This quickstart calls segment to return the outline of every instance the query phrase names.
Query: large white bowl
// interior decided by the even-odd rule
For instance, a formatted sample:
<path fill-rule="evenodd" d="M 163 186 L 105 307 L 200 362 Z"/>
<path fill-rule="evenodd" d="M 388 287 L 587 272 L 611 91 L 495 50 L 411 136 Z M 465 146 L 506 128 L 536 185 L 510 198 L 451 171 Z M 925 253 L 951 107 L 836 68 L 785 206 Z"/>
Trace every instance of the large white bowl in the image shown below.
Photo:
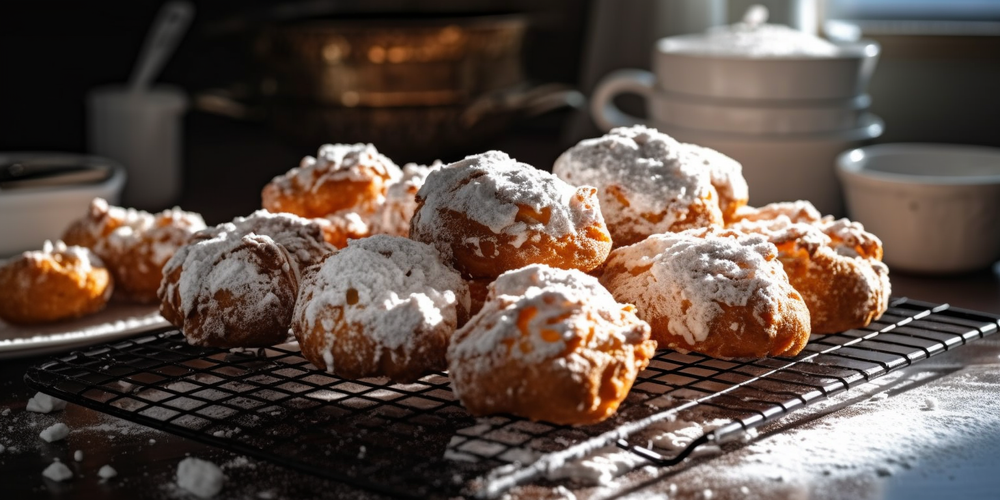
<path fill-rule="evenodd" d="M 863 223 L 867 229 L 882 238 L 885 250 L 884 259 L 892 268 L 912 272 L 935 274 L 959 273 L 985 268 L 1000 259 L 1000 148 L 939 144 L 883 144 L 846 151 L 837 160 L 838 173 L 844 185 L 850 216 Z"/>
<path fill-rule="evenodd" d="M 862 125 L 846 131 L 813 134 L 768 135 L 728 134 L 707 132 L 670 126 L 665 124 L 656 124 L 658 129 L 680 141 L 699 145 L 717 150 L 739 161 L 743 167 L 743 174 L 749 186 L 750 204 L 757 206 L 773 202 L 803 199 L 809 200 L 824 214 L 842 215 L 843 205 L 840 188 L 836 177 L 834 163 L 839 154 L 845 150 L 857 147 L 863 141 L 880 136 L 885 125 L 877 116 L 869 114 L 861 119 Z"/>
<path fill-rule="evenodd" d="M 99 157 L 57 153 L 0 153 L 0 165 L 50 158 L 62 164 L 77 163 L 84 165 L 104 165 L 111 168 L 111 176 L 98 183 L 73 184 L 0 190 L 0 259 L 23 251 L 41 248 L 45 240 L 59 239 L 69 223 L 85 214 L 91 200 L 96 197 L 102 197 L 117 205 L 125 179 L 125 170 L 118 163 Z"/>

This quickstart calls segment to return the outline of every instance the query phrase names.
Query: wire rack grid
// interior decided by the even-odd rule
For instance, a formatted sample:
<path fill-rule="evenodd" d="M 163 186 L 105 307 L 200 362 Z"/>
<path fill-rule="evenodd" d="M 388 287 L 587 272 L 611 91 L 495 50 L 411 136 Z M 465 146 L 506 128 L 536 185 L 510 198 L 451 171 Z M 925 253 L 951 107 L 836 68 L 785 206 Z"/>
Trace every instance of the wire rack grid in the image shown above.
<path fill-rule="evenodd" d="M 615 416 L 597 425 L 577 427 L 555 425 L 504 415 L 476 419 L 467 414 L 453 395 L 446 373 L 435 373 L 410 384 L 394 384 L 384 379 L 344 380 L 313 368 L 293 346 L 279 346 L 251 351 L 231 351 L 190 346 L 175 329 L 160 329 L 141 336 L 62 356 L 28 369 L 24 381 L 42 392 L 128 420 L 307 472 L 391 495 L 442 498 L 458 495 L 497 496 L 517 485 L 549 479 L 563 465 L 608 445 L 619 445 L 658 465 L 677 465 L 701 444 L 720 441 L 777 419 L 801 407 L 997 331 L 999 316 L 898 298 L 881 318 L 863 329 L 812 337 L 805 350 L 794 358 L 776 358 L 741 362 L 717 360 L 698 355 L 661 350 L 642 374 Z M 679 452 L 667 455 L 647 446 L 644 433 L 658 421 L 696 416 L 702 419 L 709 413 L 727 423 L 701 436 Z"/>

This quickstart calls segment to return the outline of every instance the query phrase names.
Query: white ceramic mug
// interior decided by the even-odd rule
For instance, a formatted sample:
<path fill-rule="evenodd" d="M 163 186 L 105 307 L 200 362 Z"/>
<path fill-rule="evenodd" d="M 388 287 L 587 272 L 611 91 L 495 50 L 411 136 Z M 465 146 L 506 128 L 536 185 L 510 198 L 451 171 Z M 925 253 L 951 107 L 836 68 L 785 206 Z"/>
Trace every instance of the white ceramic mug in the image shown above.
<path fill-rule="evenodd" d="M 172 87 L 158 86 L 144 92 L 133 93 L 125 86 L 109 86 L 92 90 L 88 96 L 88 142 L 90 152 L 116 160 L 124 165 L 128 176 L 122 195 L 122 203 L 127 206 L 151 210 L 167 208 L 176 202 L 181 193 L 183 180 L 182 141 L 183 137 L 182 118 L 187 108 L 187 99 L 182 90 Z"/>
<path fill-rule="evenodd" d="M 706 99 L 665 92 L 657 87 L 656 78 L 652 73 L 642 70 L 626 69 L 608 74 L 598 85 L 591 100 L 591 112 L 596 123 L 605 131 L 615 127 L 632 125 L 641 123 L 655 128 L 678 127 L 715 132 L 750 134 L 788 134 L 830 132 L 848 130 L 859 126 L 859 120 L 870 105 L 870 98 L 865 94 L 848 99 L 795 101 L 760 101 L 725 99 Z M 642 119 L 625 113 L 615 105 L 614 100 L 619 94 L 637 94 L 645 100 L 649 119 Z"/>

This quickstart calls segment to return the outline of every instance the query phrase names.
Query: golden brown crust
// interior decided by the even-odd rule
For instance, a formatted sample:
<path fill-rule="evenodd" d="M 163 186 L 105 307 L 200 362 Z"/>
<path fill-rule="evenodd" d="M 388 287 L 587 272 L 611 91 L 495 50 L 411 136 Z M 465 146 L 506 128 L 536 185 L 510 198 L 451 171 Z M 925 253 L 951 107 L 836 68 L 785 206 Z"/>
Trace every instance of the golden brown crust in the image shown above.
<path fill-rule="evenodd" d="M 354 241 L 320 265 L 308 269 L 301 285 L 291 328 L 299 343 L 303 356 L 319 368 L 349 379 L 377 376 L 386 376 L 397 382 L 411 382 L 428 373 L 446 369 L 445 355 L 449 340 L 457 327 L 468 320 L 470 303 L 468 288 L 457 272 L 443 264 L 434 248 L 399 236 L 377 235 L 364 240 Z"/>
<path fill-rule="evenodd" d="M 684 230 L 723 225 L 723 215 L 718 205 L 717 194 L 714 189 L 705 191 L 705 195 L 689 205 L 684 211 L 674 210 L 666 210 L 653 213 L 638 213 L 630 207 L 627 191 L 618 185 L 612 184 L 605 187 L 601 202 L 602 209 L 620 214 L 618 224 L 613 224 L 609 227 L 614 241 L 614 248 L 630 245 L 641 241 L 652 234 L 649 229 L 654 226 L 665 232 L 680 232 Z M 665 228 L 660 227 L 663 220 L 669 218 L 674 222 Z"/>
<path fill-rule="evenodd" d="M 806 202 L 767 205 L 758 209 L 749 208 L 742 210 L 743 220 L 731 226 L 746 232 L 762 234 L 777 246 L 779 258 L 793 287 L 801 293 L 810 311 L 812 333 L 834 333 L 865 326 L 886 311 L 891 290 L 887 267 L 881 262 L 882 252 L 881 241 L 858 224 L 845 219 L 835 220 L 830 217 L 821 218 L 816 210 Z"/>
<path fill-rule="evenodd" d="M 157 214 L 111 206 L 104 199 L 94 199 L 86 215 L 75 221 L 65 230 L 64 239 L 72 244 L 89 248 L 102 259 L 114 277 L 116 295 L 126 300 L 143 303 L 155 303 L 157 299 L 157 290 L 162 279 L 162 267 L 178 248 L 186 243 L 193 233 L 205 227 L 200 215 L 176 209 L 166 210 Z"/>
<path fill-rule="evenodd" d="M 476 416 L 505 413 L 561 424 L 579 425 L 597 423 L 613 415 L 628 393 L 638 373 L 645 368 L 655 352 L 656 344 L 650 340 L 648 325 L 636 317 L 633 306 L 617 304 L 592 278 L 576 271 L 559 271 L 539 265 L 502 275 L 491 288 L 491 295 L 483 310 L 454 335 L 448 354 L 453 389 L 469 412 Z M 509 281 L 525 277 L 540 288 L 510 290 Z M 560 276 L 571 275 L 571 279 L 557 278 L 560 282 L 546 280 L 545 273 Z M 559 286 L 571 282 L 584 285 Z"/>
<path fill-rule="evenodd" d="M 285 249 L 271 240 L 249 235 L 225 252 L 218 253 L 213 261 L 199 263 L 221 269 L 236 269 L 238 273 L 263 277 L 266 281 L 248 280 L 249 285 L 256 285 L 257 289 L 243 294 L 244 287 L 215 287 L 214 293 L 199 293 L 188 301 L 182 301 L 180 281 L 185 270 L 183 265 L 172 267 L 165 278 L 160 310 L 165 319 L 182 330 L 191 344 L 224 348 L 241 347 L 263 347 L 282 343 L 288 339 L 288 329 L 298 288 L 298 277 L 291 270 L 289 257 Z"/>
<path fill-rule="evenodd" d="M 809 337 L 810 314 L 802 297 L 789 283 L 787 277 L 776 259 L 776 249 L 762 238 L 730 230 L 708 228 L 675 234 L 655 235 L 635 245 L 614 250 L 606 263 L 601 281 L 618 300 L 636 303 L 639 317 L 650 323 L 653 338 L 659 346 L 685 351 L 693 351 L 724 359 L 743 359 L 795 355 L 805 346 Z"/>
<path fill-rule="evenodd" d="M 27 252 L 0 267 L 0 319 L 15 324 L 35 324 L 75 318 L 94 313 L 104 308 L 112 292 L 113 281 L 107 268 L 86 248 L 74 246 L 67 248 L 58 242 L 55 249 L 48 248 L 40 252 Z"/>
<path fill-rule="evenodd" d="M 302 270 L 321 261 L 336 250 L 324 241 L 321 228 L 316 222 L 287 214 L 271 214 L 261 210 L 245 218 L 241 218 L 199 232 L 169 260 L 163 269 L 165 275 L 158 292 L 161 314 L 170 322 L 181 329 L 190 344 L 222 347 L 257 347 L 277 344 L 286 341 Z"/>
<path fill-rule="evenodd" d="M 611 249 L 612 241 L 607 228 L 602 221 L 596 221 L 589 226 L 560 237 L 554 237 L 542 230 L 526 230 L 524 235 L 499 234 L 463 214 L 444 208 L 439 209 L 436 215 L 448 229 L 444 232 L 434 231 L 432 226 L 421 224 L 424 201 L 418 198 L 418 207 L 411 225 L 410 237 L 418 241 L 450 247 L 454 267 L 468 277 L 493 279 L 506 271 L 517 269 L 533 264 L 543 264 L 563 269 L 577 269 L 589 271 L 597 267 L 604 261 Z M 581 206 L 583 210 L 596 210 L 598 206 L 594 188 L 578 188 L 570 203 Z M 545 218 L 543 215 L 522 204 L 515 221 L 527 223 Z"/>
<path fill-rule="evenodd" d="M 351 211 L 367 216 L 372 215 L 385 198 L 388 182 L 400 176 L 399 169 L 387 158 L 380 154 L 370 145 L 358 144 L 352 145 L 328 144 L 321 147 L 316 157 L 306 157 L 299 166 L 280 176 L 276 177 L 262 189 L 262 207 L 273 213 L 290 213 L 306 218 L 317 218 L 343 211 Z"/>

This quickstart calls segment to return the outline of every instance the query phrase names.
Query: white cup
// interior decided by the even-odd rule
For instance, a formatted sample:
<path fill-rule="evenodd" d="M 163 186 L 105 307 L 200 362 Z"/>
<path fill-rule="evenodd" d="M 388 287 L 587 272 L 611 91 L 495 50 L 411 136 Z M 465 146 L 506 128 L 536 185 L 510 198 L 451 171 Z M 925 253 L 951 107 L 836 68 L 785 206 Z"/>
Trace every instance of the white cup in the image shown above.
<path fill-rule="evenodd" d="M 594 120 L 603 130 L 642 123 L 657 128 L 676 127 L 715 132 L 750 134 L 786 134 L 831 132 L 849 130 L 859 126 L 859 121 L 870 104 L 870 98 L 866 95 L 845 99 L 789 101 L 772 101 L 702 98 L 667 92 L 657 88 L 654 74 L 641 70 L 628 69 L 612 72 L 600 81 L 594 93 L 591 103 Z M 621 111 L 614 103 L 615 96 L 628 93 L 636 94 L 645 99 L 649 120 L 644 120 Z"/>
<path fill-rule="evenodd" d="M 132 93 L 126 86 L 109 86 L 95 89 L 88 94 L 88 145 L 92 153 L 114 159 L 123 164 L 128 174 L 122 197 L 122 203 L 127 206 L 150 210 L 167 208 L 176 202 L 181 193 L 183 180 L 182 151 L 183 128 L 181 120 L 189 102 L 181 89 L 159 85 L 144 92 Z"/>

